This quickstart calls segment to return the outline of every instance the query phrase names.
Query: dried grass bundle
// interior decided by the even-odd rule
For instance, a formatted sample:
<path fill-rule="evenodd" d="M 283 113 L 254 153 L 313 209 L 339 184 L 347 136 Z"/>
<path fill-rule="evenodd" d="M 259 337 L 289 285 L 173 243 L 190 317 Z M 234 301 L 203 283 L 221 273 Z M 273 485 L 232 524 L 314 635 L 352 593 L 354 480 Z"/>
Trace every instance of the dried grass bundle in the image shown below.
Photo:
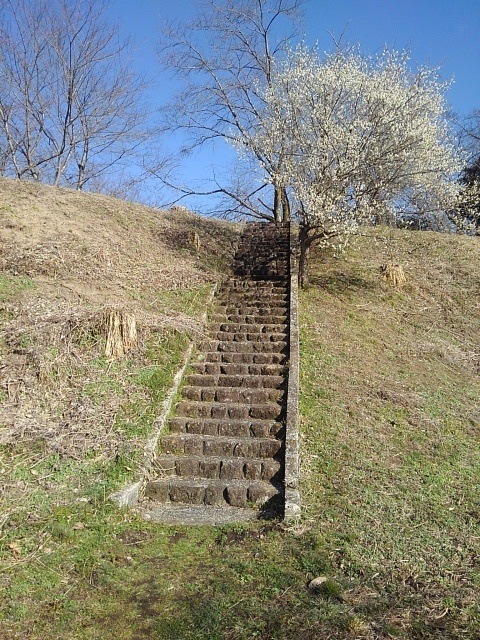
<path fill-rule="evenodd" d="M 380 268 L 383 278 L 386 281 L 390 284 L 395 287 L 401 287 L 405 285 L 407 281 L 403 268 L 400 264 L 396 263 L 388 263 Z"/>
<path fill-rule="evenodd" d="M 104 314 L 104 318 L 106 329 L 106 340 L 105 355 L 110 358 L 120 358 L 130 351 L 136 348 L 138 340 L 137 334 L 136 319 L 134 314 L 124 311 L 116 309 L 107 309 Z"/>

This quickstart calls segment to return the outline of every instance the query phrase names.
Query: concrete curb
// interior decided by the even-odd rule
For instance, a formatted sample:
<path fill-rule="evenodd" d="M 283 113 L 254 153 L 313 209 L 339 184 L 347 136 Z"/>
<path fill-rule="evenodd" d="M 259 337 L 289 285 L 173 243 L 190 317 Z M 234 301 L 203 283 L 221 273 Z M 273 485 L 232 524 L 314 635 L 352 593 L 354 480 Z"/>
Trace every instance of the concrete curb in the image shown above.
<path fill-rule="evenodd" d="M 285 476 L 284 480 L 285 498 L 284 520 L 289 521 L 297 521 L 301 514 L 301 501 L 298 487 L 299 465 L 299 451 L 298 428 L 299 411 L 298 407 L 299 399 L 299 334 L 298 311 L 298 230 L 296 225 L 290 223 L 290 305 L 289 348 L 289 362 L 287 396 L 286 428 L 285 445 Z"/>
<path fill-rule="evenodd" d="M 165 427 L 166 422 L 171 410 L 174 399 L 191 358 L 194 342 L 191 341 L 184 355 L 180 368 L 175 375 L 172 386 L 163 402 L 161 412 L 155 421 L 154 426 L 154 431 L 151 437 L 145 445 L 143 462 L 138 472 L 137 481 L 109 495 L 108 498 L 114 502 L 120 507 L 133 507 L 137 505 L 143 488 L 150 475 L 155 458 L 158 441 Z M 217 287 L 215 283 L 210 293 L 206 308 L 202 316 L 202 322 L 206 321 L 208 310 L 213 300 Z"/>

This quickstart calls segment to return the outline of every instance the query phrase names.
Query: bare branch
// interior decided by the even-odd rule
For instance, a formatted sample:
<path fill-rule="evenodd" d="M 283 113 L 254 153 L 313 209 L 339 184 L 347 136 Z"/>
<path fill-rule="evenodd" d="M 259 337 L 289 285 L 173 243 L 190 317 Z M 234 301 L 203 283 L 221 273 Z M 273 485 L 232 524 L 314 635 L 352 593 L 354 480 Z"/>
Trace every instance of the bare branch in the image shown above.
<path fill-rule="evenodd" d="M 214 179 L 214 188 L 199 192 L 189 191 L 189 195 L 203 195 L 222 194 L 225 198 L 223 213 L 281 220 L 288 208 L 279 205 L 286 199 L 286 192 L 280 197 L 281 186 L 274 183 L 282 159 L 281 155 L 269 155 L 254 143 L 254 135 L 262 125 L 262 114 L 264 107 L 264 88 L 270 84 L 276 60 L 285 55 L 288 43 L 299 38 L 298 30 L 291 25 L 300 14 L 302 0 L 207 0 L 204 11 L 191 23 L 186 25 L 169 25 L 160 46 L 160 55 L 164 68 L 171 70 L 184 81 L 184 88 L 164 113 L 165 128 L 172 132 L 182 131 L 188 136 L 187 151 L 193 151 L 219 138 L 233 144 L 237 149 L 246 148 L 256 164 L 254 174 L 264 187 L 271 185 L 275 195 L 270 206 L 265 206 L 265 201 L 256 198 L 257 188 L 235 180 L 235 189 L 221 185 Z M 243 159 L 240 152 L 240 161 L 249 166 L 251 175 L 252 161 Z"/>
<path fill-rule="evenodd" d="M 73 3 L 69 0 L 4 0 L 0 36 L 0 149 L 7 149 L 2 167 L 5 175 L 27 176 L 56 185 L 65 184 L 80 189 L 100 175 L 125 162 L 151 134 L 146 127 L 146 111 L 142 106 L 141 96 L 144 84 L 132 71 L 125 57 L 129 44 L 118 40 L 118 28 L 109 24 L 105 16 L 105 3 L 95 0 Z"/>

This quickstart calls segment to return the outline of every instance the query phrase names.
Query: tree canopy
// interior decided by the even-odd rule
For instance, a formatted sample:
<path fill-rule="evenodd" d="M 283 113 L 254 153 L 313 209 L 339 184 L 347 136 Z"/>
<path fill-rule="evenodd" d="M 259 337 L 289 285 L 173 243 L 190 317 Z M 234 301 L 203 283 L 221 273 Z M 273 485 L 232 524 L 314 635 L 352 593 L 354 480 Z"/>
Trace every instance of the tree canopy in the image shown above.
<path fill-rule="evenodd" d="M 452 204 L 459 187 L 454 178 L 461 168 L 461 160 L 451 134 L 444 95 L 446 85 L 440 81 L 435 70 L 424 66 L 412 72 L 406 54 L 387 50 L 376 56 L 365 56 L 356 48 L 336 51 L 324 56 L 302 45 L 290 51 L 285 60 L 278 63 L 273 70 L 271 83 L 265 88 L 263 109 L 259 118 L 252 149 L 239 137 L 235 144 L 247 156 L 257 147 L 263 148 L 266 156 L 275 158 L 279 170 L 271 179 L 288 191 L 300 222 L 304 255 L 313 241 L 341 247 L 364 221 L 379 222 L 413 212 L 423 215 L 443 211 Z"/>

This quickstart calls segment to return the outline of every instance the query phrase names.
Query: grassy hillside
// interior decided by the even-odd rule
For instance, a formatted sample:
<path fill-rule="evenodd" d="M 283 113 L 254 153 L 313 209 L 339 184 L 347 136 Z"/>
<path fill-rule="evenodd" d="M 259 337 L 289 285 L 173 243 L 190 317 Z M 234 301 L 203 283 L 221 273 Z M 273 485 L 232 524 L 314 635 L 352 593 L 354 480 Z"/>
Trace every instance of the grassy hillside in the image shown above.
<path fill-rule="evenodd" d="M 301 446 L 303 518 L 297 527 L 271 521 L 217 528 L 181 528 L 157 526 L 115 508 L 107 499 L 109 492 L 132 478 L 141 450 L 189 336 L 201 330 L 199 319 L 212 285 L 225 268 L 237 231 L 233 225 L 205 220 L 182 211 L 160 212 L 107 198 L 4 180 L 0 182 L 0 488 L 0 638 L 136 640 L 147 639 L 277 639 L 478 638 L 480 623 L 479 505 L 480 501 L 480 355 L 480 245 L 477 238 L 369 228 L 340 259 L 324 253 L 312 256 L 312 285 L 301 294 Z M 133 311 L 141 328 L 139 349 L 117 363 L 105 359 L 104 310 L 115 306 Z M 397 261 L 405 270 L 407 285 L 397 289 L 381 278 L 381 265 Z M 195 230 L 202 244 L 198 253 L 191 243 Z M 306 587 L 315 576 L 323 578 L 316 590 Z"/>
<path fill-rule="evenodd" d="M 18 457 L 30 456 L 33 444 L 38 450 L 30 465 L 59 465 L 54 456 L 82 463 L 86 455 L 104 462 L 134 456 L 151 426 L 158 403 L 154 397 L 169 381 L 187 334 L 192 335 L 201 330 L 199 319 L 213 285 L 228 262 L 236 232 L 232 225 L 211 222 L 178 209 L 167 213 L 93 194 L 84 194 L 5 179 L 0 181 L 0 319 L 0 352 L 3 364 L 0 370 L 1 422 L 0 444 L 12 448 L 8 455 L 9 465 Z M 120 363 L 105 359 L 105 312 L 112 309 L 135 314 L 140 336 L 139 347 Z M 194 233 L 201 244 L 198 252 L 193 245 Z"/>

